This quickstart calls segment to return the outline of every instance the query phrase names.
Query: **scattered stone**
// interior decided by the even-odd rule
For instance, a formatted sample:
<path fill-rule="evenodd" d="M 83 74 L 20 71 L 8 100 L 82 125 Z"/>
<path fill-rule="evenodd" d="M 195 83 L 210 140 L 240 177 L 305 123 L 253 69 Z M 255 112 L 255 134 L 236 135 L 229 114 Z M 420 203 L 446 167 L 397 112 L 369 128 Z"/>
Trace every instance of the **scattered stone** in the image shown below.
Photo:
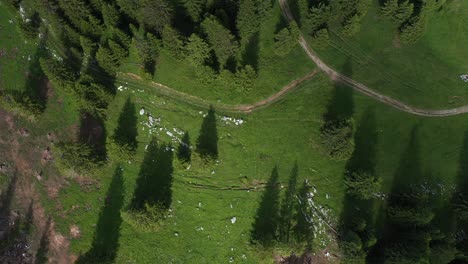
<path fill-rule="evenodd" d="M 29 136 L 29 131 L 25 128 L 20 128 L 19 131 L 18 131 L 21 136 L 25 137 Z"/>
<path fill-rule="evenodd" d="M 145 109 L 143 108 L 141 108 L 139 113 L 141 114 L 139 115 L 144 115 L 145 113 Z"/>
<path fill-rule="evenodd" d="M 233 225 L 237 220 L 237 218 L 236 217 L 232 217 L 230 220 Z"/>
<path fill-rule="evenodd" d="M 79 239 L 81 236 L 81 232 L 80 228 L 76 225 L 72 225 L 70 228 L 70 233 L 71 237 L 75 239 Z"/>
<path fill-rule="evenodd" d="M 465 82 L 468 82 L 468 74 L 462 74 L 464 75 L 460 75 L 460 79 Z"/>

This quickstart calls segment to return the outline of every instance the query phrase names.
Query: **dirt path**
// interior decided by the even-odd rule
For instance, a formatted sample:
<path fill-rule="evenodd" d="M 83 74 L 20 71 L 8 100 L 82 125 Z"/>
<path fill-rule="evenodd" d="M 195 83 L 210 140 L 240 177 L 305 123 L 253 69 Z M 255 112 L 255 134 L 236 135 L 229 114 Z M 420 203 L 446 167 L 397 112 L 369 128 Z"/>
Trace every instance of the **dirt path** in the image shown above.
<path fill-rule="evenodd" d="M 9 138 L 9 142 L 3 142 L 0 146 L 8 152 L 8 157 L 14 162 L 15 172 L 17 179 L 14 189 L 15 206 L 24 210 L 30 206 L 34 227 L 34 231 L 31 235 L 32 243 L 30 253 L 34 256 L 39 245 L 38 244 L 42 237 L 46 237 L 47 245 L 45 245 L 48 253 L 48 257 L 51 263 L 64 264 L 72 263 L 71 256 L 69 253 L 69 241 L 63 236 L 55 231 L 55 224 L 52 220 L 48 220 L 49 217 L 41 203 L 41 197 L 35 185 L 35 173 L 37 164 L 37 160 L 31 160 L 31 158 L 41 157 L 37 149 L 28 146 L 29 151 L 21 151 L 22 146 L 29 136 L 24 136 L 19 133 L 20 129 L 15 122 L 15 117 L 5 111 L 0 109 L 0 125 L 4 124 L 2 133 L 8 132 Z"/>
<path fill-rule="evenodd" d="M 270 105 L 284 97 L 287 94 L 293 90 L 305 81 L 309 80 L 315 76 L 318 72 L 318 70 L 314 70 L 300 79 L 296 79 L 284 87 L 277 93 L 265 99 L 255 103 L 246 105 L 233 105 L 210 102 L 201 98 L 176 90 L 162 84 L 154 82 L 150 82 L 151 87 L 157 88 L 156 92 L 171 98 L 185 102 L 194 105 L 202 107 L 208 107 L 212 105 L 219 110 L 227 112 L 250 113 L 263 107 Z M 118 75 L 122 80 L 120 81 L 121 85 L 132 86 L 136 88 L 141 87 L 142 78 L 140 76 L 130 73 L 119 73 Z M 140 82 L 138 84 L 135 80 Z"/>
<path fill-rule="evenodd" d="M 334 81 L 341 82 L 347 85 L 357 91 L 378 101 L 408 113 L 421 116 L 436 117 L 451 116 L 468 113 L 468 106 L 463 106 L 458 108 L 434 110 L 424 109 L 411 106 L 391 97 L 381 94 L 358 82 L 348 77 L 341 74 L 324 63 L 319 57 L 311 48 L 301 33 L 299 39 L 299 43 L 312 61 Z M 287 0 L 279 0 L 279 1 L 283 14 L 288 20 L 290 22 L 294 21 L 294 18 L 286 1 Z"/>

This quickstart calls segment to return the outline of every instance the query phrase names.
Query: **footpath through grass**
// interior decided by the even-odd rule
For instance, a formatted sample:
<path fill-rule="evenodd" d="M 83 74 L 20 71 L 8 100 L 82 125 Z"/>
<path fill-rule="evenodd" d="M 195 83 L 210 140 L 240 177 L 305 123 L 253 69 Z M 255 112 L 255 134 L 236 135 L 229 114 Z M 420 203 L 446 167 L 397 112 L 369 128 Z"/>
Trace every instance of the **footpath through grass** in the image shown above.
<path fill-rule="evenodd" d="M 249 90 L 237 90 L 231 88 L 232 84 L 228 83 L 219 78 L 209 83 L 203 81 L 196 75 L 196 69 L 185 61 L 179 61 L 170 56 L 165 50 L 162 50 L 156 68 L 153 80 L 180 91 L 188 93 L 207 100 L 228 104 L 245 104 L 257 102 L 277 92 L 292 80 L 300 78 L 313 70 L 315 66 L 298 45 L 287 55 L 283 57 L 276 55 L 274 51 L 274 36 L 281 28 L 287 25 L 282 16 L 279 5 L 275 2 L 273 10 L 267 21 L 260 28 L 257 40 L 254 44 L 248 58 L 253 67 L 257 70 L 258 77 L 254 82 L 253 87 Z M 128 72 L 139 74 L 141 69 L 138 67 L 136 50 L 133 46 L 130 52 L 130 56 L 127 60 L 120 68 L 120 72 Z M 237 58 L 239 61 L 243 58 Z"/>
<path fill-rule="evenodd" d="M 425 34 L 417 43 L 403 47 L 395 37 L 396 26 L 380 14 L 379 0 L 374 0 L 367 15 L 363 18 L 360 32 L 351 38 L 346 38 L 337 33 L 338 29 L 331 27 L 330 31 L 331 45 L 324 50 L 316 50 L 322 59 L 333 68 L 340 69 L 346 64 L 352 65 L 352 78 L 377 91 L 400 100 L 408 104 L 424 108 L 437 109 L 455 107 L 468 104 L 468 83 L 462 81 L 459 76 L 468 73 L 468 65 L 466 61 L 468 54 L 466 47 L 468 43 L 468 1 L 456 0 L 447 2 L 441 10 L 434 11 L 431 15 Z"/>
<path fill-rule="evenodd" d="M 250 244 L 250 232 L 262 192 L 261 186 L 269 177 L 274 166 L 278 165 L 281 185 L 285 186 L 296 160 L 299 168 L 299 184 L 306 178 L 317 188 L 316 202 L 331 210 L 330 214 L 336 222 L 339 218 L 343 203 L 343 174 L 346 161 L 333 161 L 328 158 L 321 146 L 319 133 L 322 117 L 333 95 L 334 87 L 324 75 L 308 82 L 283 100 L 254 114 L 231 116 L 245 120 L 243 125 L 227 124 L 220 119 L 224 114 L 219 113 L 218 126 L 220 147 L 219 163 L 205 164 L 196 158 L 190 167 L 176 164 L 175 168 L 171 213 L 158 230 L 146 232 L 136 229 L 126 221 L 122 222 L 116 263 L 159 263 L 164 262 L 183 263 L 190 261 L 195 263 L 216 262 L 227 262 L 232 258 L 241 263 L 270 263 L 273 252 L 289 255 L 291 248 L 279 246 L 274 250 L 260 250 Z M 347 93 L 351 98 L 335 98 L 334 106 L 340 105 L 351 100 L 350 108 L 357 128 L 361 127 L 369 116 L 375 116 L 375 125 L 366 129 L 379 132 L 375 153 L 365 153 L 375 157 L 376 174 L 384 179 L 383 192 L 388 192 L 403 158 L 418 158 L 405 155 L 412 130 L 417 128 L 416 134 L 420 143 L 413 153 L 419 153 L 421 168 L 429 178 L 436 177 L 441 183 L 444 197 L 449 197 L 459 165 L 458 159 L 464 135 L 468 128 L 468 116 L 441 118 L 424 118 L 412 116 L 375 102 L 358 94 Z M 163 98 L 149 91 L 142 92 L 130 88 L 119 93 L 110 108 L 106 125 L 108 137 L 112 135 L 124 103 L 129 97 L 135 104 L 135 112 L 138 117 L 138 153 L 133 161 L 123 163 L 124 191 L 124 203 L 122 210 L 126 210 L 132 196 L 145 147 L 153 135 L 161 142 L 171 142 L 180 130 L 188 131 L 193 144 L 197 138 L 205 109 L 194 108 L 188 105 Z M 99 181 L 99 188 L 82 186 L 75 183 L 61 190 L 58 200 L 63 208 L 57 221 L 62 233 L 67 234 L 71 225 L 76 224 L 82 232 L 81 239 L 72 239 L 72 250 L 77 253 L 83 253 L 89 250 L 98 219 L 98 215 L 107 198 L 106 194 L 116 163 L 107 166 L 100 174 L 91 176 Z M 333 248 L 334 243 L 329 240 L 331 234 L 321 230 L 314 242 L 314 251 L 329 247 Z M 148 122 L 148 117 L 137 114 L 142 107 L 155 118 L 161 118 L 161 125 L 150 131 L 144 123 Z M 254 190 L 225 190 L 230 188 L 252 187 Z M 230 222 L 233 217 L 238 220 L 234 223 Z M 172 131 L 172 138 L 165 130 Z"/>

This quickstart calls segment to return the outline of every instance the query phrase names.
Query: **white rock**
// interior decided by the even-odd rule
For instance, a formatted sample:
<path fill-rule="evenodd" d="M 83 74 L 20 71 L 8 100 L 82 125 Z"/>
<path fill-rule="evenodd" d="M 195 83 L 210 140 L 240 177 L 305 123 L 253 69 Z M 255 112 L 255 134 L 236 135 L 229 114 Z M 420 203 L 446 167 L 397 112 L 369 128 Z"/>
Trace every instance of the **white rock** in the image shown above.
<path fill-rule="evenodd" d="M 166 132 L 166 133 L 168 136 L 173 137 L 173 134 L 171 132 L 167 131 Z"/>
<path fill-rule="evenodd" d="M 236 217 L 232 217 L 230 220 L 233 225 L 237 220 L 237 218 Z"/>
<path fill-rule="evenodd" d="M 144 115 L 145 111 L 145 109 L 143 108 L 141 108 L 140 113 L 140 115 Z"/>

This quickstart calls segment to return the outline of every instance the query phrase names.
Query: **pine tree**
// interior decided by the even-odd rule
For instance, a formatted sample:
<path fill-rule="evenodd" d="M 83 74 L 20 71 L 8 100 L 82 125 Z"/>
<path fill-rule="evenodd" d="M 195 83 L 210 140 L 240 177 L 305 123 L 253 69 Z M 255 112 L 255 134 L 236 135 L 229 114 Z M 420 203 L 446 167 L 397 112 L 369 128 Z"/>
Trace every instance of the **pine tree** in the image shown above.
<path fill-rule="evenodd" d="M 205 8 L 206 2 L 206 0 L 183 0 L 183 4 L 187 12 L 190 16 L 194 22 L 198 22 L 201 20 L 201 16 Z"/>
<path fill-rule="evenodd" d="M 254 0 L 241 0 L 240 3 L 236 25 L 240 35 L 242 43 L 247 43 L 252 35 L 259 30 L 260 20 L 257 14 L 255 2 Z"/>
<path fill-rule="evenodd" d="M 215 17 L 210 16 L 203 21 L 201 25 L 204 32 L 207 35 L 208 41 L 213 49 L 221 68 L 225 67 L 229 59 L 234 56 L 237 52 L 238 48 L 238 44 L 231 32 L 222 25 L 219 22 Z"/>
<path fill-rule="evenodd" d="M 207 60 L 210 56 L 210 54 L 211 50 L 209 45 L 201 38 L 197 35 L 196 34 L 192 34 L 189 38 L 187 43 L 185 47 L 186 53 L 186 58 L 193 66 L 198 67 L 204 65 Z"/>

